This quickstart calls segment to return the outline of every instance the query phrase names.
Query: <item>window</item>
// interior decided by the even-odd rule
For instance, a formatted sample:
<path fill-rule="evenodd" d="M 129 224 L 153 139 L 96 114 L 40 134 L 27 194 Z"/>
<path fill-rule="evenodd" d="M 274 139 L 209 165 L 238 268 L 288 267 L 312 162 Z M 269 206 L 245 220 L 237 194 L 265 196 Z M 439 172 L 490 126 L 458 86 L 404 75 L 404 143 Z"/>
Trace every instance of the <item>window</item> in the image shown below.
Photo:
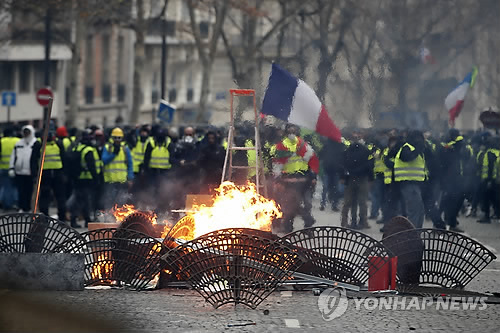
<path fill-rule="evenodd" d="M 30 88 L 30 75 L 31 67 L 29 62 L 19 62 L 19 92 L 22 93 L 29 93 L 31 89 Z"/>
<path fill-rule="evenodd" d="M 11 62 L 0 62 L 0 90 L 12 90 L 13 88 L 13 73 L 14 75 L 13 67 L 13 63 Z"/>
<path fill-rule="evenodd" d="M 126 88 L 124 84 L 118 84 L 117 87 L 117 98 L 119 102 L 123 102 L 125 101 L 126 93 Z"/>
<path fill-rule="evenodd" d="M 152 92 L 151 99 L 151 103 L 154 104 L 158 103 L 159 99 L 159 91 L 157 90 L 153 90 Z"/>
<path fill-rule="evenodd" d="M 94 87 L 92 86 L 85 86 L 85 103 L 88 104 L 93 104 L 94 100 Z"/>
<path fill-rule="evenodd" d="M 174 103 L 176 102 L 177 92 L 175 88 L 171 89 L 170 89 L 168 94 L 168 98 L 170 103 Z"/>
<path fill-rule="evenodd" d="M 208 38 L 209 32 L 209 23 L 205 21 L 199 23 L 199 27 L 201 38 Z"/>
<path fill-rule="evenodd" d="M 69 105 L 70 103 L 70 89 L 67 85 L 65 88 L 65 105 Z"/>
<path fill-rule="evenodd" d="M 117 69 L 116 73 L 117 77 L 117 83 L 121 83 L 125 82 L 125 72 L 126 72 L 123 67 L 124 61 L 125 52 L 124 47 L 124 37 L 122 36 L 118 36 L 118 40 L 117 61 Z"/>
<path fill-rule="evenodd" d="M 105 104 L 111 102 L 111 98 L 110 75 L 110 36 L 104 33 L 101 38 L 102 53 L 101 54 L 102 64 L 101 71 L 102 69 L 101 86 L 101 92 L 102 100 Z"/>
<path fill-rule="evenodd" d="M 101 92 L 102 102 L 105 103 L 110 103 L 111 101 L 111 86 L 112 85 L 103 83 L 101 87 Z"/>
<path fill-rule="evenodd" d="M 34 63 L 35 86 L 35 90 L 37 90 L 41 88 L 46 86 L 45 81 L 45 62 L 43 61 L 38 61 Z M 56 79 L 56 61 L 52 61 L 50 62 L 49 85 L 54 89 L 55 89 L 57 84 Z"/>
<path fill-rule="evenodd" d="M 186 99 L 188 102 L 192 102 L 193 100 L 194 93 L 193 88 L 188 88 L 187 91 Z"/>
<path fill-rule="evenodd" d="M 176 23 L 175 21 L 171 21 L 167 20 L 166 23 L 166 35 L 171 37 L 175 37 L 176 31 Z"/>
<path fill-rule="evenodd" d="M 85 46 L 85 82 L 87 86 L 90 86 L 94 84 L 93 79 L 94 81 L 94 53 L 93 40 L 92 35 L 88 35 L 87 38 Z"/>

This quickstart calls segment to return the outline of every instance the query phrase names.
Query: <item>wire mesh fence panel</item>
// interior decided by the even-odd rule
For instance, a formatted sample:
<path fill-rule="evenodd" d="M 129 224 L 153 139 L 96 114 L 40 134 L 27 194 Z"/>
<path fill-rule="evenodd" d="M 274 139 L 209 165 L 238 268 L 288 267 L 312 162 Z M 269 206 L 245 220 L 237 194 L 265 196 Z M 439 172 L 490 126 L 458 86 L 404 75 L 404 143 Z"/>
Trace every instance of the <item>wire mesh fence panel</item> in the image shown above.
<path fill-rule="evenodd" d="M 120 228 L 104 228 L 82 233 L 83 241 L 72 247 L 66 247 L 66 251 L 73 253 L 81 253 L 85 254 L 85 286 L 89 286 L 101 284 L 111 285 L 124 284 L 138 290 L 144 289 L 151 281 L 157 277 L 162 268 L 162 263 L 160 259 L 165 252 L 163 245 L 155 239 L 145 234 L 132 230 Z"/>
<path fill-rule="evenodd" d="M 81 236 L 77 231 L 60 221 L 41 214 L 18 213 L 14 214 L 9 214 L 0 216 L 0 252 L 14 252 L 23 253 L 27 252 L 44 253 L 56 253 L 65 252 L 64 247 L 81 242 Z"/>
<path fill-rule="evenodd" d="M 355 230 L 338 227 L 333 227 L 324 226 L 304 229 L 293 232 L 282 237 L 280 241 L 285 244 L 292 246 L 302 255 L 307 259 L 306 263 L 300 268 L 300 272 L 309 274 L 336 281 L 357 285 L 362 285 L 366 283 L 371 275 L 375 274 L 380 268 L 388 262 L 391 255 L 381 243 L 369 236 Z"/>
<path fill-rule="evenodd" d="M 398 267 L 397 278 L 399 283 L 403 285 L 414 284 L 428 284 L 440 286 L 447 288 L 463 288 L 489 264 L 496 256 L 482 244 L 464 235 L 450 231 L 435 229 L 417 229 L 396 233 L 382 240 L 383 244 L 398 257 Z"/>
<path fill-rule="evenodd" d="M 226 303 L 243 304 L 254 309 L 284 281 L 291 278 L 291 274 L 303 263 L 304 259 L 294 250 L 280 243 L 268 238 L 262 237 L 262 232 L 242 228 L 240 229 L 224 229 L 207 234 L 179 246 L 169 251 L 163 258 L 167 264 L 168 269 L 186 281 L 216 308 Z"/>

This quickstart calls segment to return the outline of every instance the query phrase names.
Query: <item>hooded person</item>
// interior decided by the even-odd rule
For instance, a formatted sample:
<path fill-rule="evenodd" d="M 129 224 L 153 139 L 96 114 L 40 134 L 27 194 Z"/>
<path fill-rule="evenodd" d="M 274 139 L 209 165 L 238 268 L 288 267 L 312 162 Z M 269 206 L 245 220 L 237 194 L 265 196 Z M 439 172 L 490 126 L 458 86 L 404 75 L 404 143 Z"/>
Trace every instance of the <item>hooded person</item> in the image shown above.
<path fill-rule="evenodd" d="M 22 133 L 23 137 L 15 145 L 10 158 L 9 169 L 9 176 L 16 179 L 15 180 L 19 195 L 19 205 L 20 211 L 27 212 L 31 210 L 31 199 L 35 177 L 37 173 L 41 144 L 35 137 L 35 130 L 32 125 L 27 125 L 22 128 Z"/>

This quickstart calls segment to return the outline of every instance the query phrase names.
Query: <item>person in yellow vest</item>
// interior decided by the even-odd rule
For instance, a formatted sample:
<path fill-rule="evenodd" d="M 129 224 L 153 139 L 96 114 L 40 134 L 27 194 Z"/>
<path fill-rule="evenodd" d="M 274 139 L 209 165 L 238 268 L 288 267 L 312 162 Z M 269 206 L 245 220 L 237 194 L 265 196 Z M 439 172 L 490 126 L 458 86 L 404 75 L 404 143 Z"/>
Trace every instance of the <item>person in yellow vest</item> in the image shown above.
<path fill-rule="evenodd" d="M 149 135 L 149 131 L 147 126 L 142 126 L 139 131 L 139 135 L 136 140 L 135 145 L 131 150 L 132 155 L 133 159 L 133 170 L 135 175 L 137 176 L 141 170 L 142 166 L 144 162 L 144 157 L 147 145 L 153 139 Z"/>
<path fill-rule="evenodd" d="M 442 143 L 439 152 L 439 156 L 441 163 L 440 179 L 442 186 L 442 194 L 441 205 L 444 211 L 445 222 L 449 225 L 451 231 L 460 232 L 464 231 L 458 227 L 457 217 L 465 198 L 465 178 L 464 172 L 469 159 L 471 157 L 467 148 L 465 140 L 458 130 L 453 128 L 449 130 L 446 143 Z"/>
<path fill-rule="evenodd" d="M 12 180 L 8 175 L 10 158 L 15 145 L 20 139 L 14 136 L 14 132 L 12 128 L 9 127 L 4 130 L 4 135 L 0 140 L 0 202 L 4 210 L 8 210 L 13 209 L 14 204 L 16 203 L 17 191 Z"/>
<path fill-rule="evenodd" d="M 406 141 L 395 156 L 394 167 L 394 181 L 399 184 L 402 197 L 408 218 L 416 228 L 422 228 L 423 226 L 425 211 L 421 191 L 421 184 L 425 181 L 426 177 L 425 171 L 426 167 L 424 156 L 425 141 L 421 132 L 417 130 L 409 131 Z"/>
<path fill-rule="evenodd" d="M 174 152 L 175 147 L 170 137 L 169 137 L 166 129 L 159 129 L 156 134 L 154 140 L 148 143 L 144 157 L 144 166 L 145 172 L 153 189 L 155 190 L 155 197 L 158 203 L 157 208 L 163 211 L 170 207 L 170 200 L 171 200 L 169 191 L 163 191 L 165 187 L 167 176 L 172 168 Z"/>
<path fill-rule="evenodd" d="M 286 233 L 293 231 L 293 221 L 296 215 L 300 215 L 304 221 L 305 228 L 311 227 L 316 222 L 311 213 L 312 205 L 312 192 L 316 183 L 316 178 L 319 171 L 319 160 L 313 149 L 306 141 L 299 137 L 299 127 L 287 123 L 285 131 L 285 136 L 280 142 L 275 145 L 273 160 L 273 174 L 275 178 L 275 187 L 273 191 L 276 199 L 281 206 L 283 211 L 283 215 L 282 219 L 273 221 L 273 228 L 275 232 L 282 232 Z"/>
<path fill-rule="evenodd" d="M 500 200 L 499 192 L 500 174 L 499 168 L 500 168 L 500 137 L 491 137 L 487 139 L 487 149 L 482 158 L 481 171 L 481 195 L 482 209 L 484 216 L 476 222 L 483 223 L 491 223 L 490 211 L 492 206 L 497 217 L 500 216 L 499 202 Z"/>
<path fill-rule="evenodd" d="M 65 126 L 61 126 L 56 129 L 56 135 L 58 140 L 62 142 L 63 145 L 66 152 L 69 150 L 70 150 L 70 145 L 71 147 L 74 143 L 74 140 L 73 140 L 68 137 L 68 133 L 66 128 Z"/>
<path fill-rule="evenodd" d="M 88 227 L 88 223 L 90 222 L 90 214 L 93 202 L 92 198 L 95 194 L 94 189 L 99 181 L 99 178 L 102 171 L 99 162 L 100 161 L 98 151 L 92 144 L 92 136 L 89 131 L 84 131 L 79 144 L 73 149 L 79 154 L 80 172 L 75 182 L 74 193 L 75 191 L 75 201 L 77 204 L 73 205 L 71 209 L 71 226 L 75 228 L 80 228 L 81 226 L 77 224 L 77 217 L 81 214 L 83 215 L 85 222 L 85 227 Z"/>
<path fill-rule="evenodd" d="M 381 210 L 383 199 L 384 201 L 384 174 L 385 166 L 383 162 L 383 149 L 379 142 L 375 142 L 371 149 L 372 155 L 374 162 L 374 167 L 373 171 L 374 175 L 374 179 L 371 185 L 370 192 L 371 206 L 369 219 L 377 220 L 379 214 L 379 210 Z"/>
<path fill-rule="evenodd" d="M 117 127 L 112 130 L 110 140 L 104 147 L 102 153 L 102 157 L 104 181 L 104 194 L 103 199 L 105 208 L 109 208 L 116 204 L 120 206 L 127 202 L 127 194 L 131 187 L 134 178 L 133 167 L 133 159 L 129 148 L 125 144 L 123 130 Z"/>
<path fill-rule="evenodd" d="M 382 223 L 376 222 L 379 224 L 384 224 L 390 220 L 394 216 L 402 215 L 401 194 L 400 195 L 399 183 L 394 182 L 394 167 L 395 157 L 404 143 L 403 139 L 397 136 L 391 136 L 388 140 L 388 146 L 383 150 L 384 174 L 384 203 L 382 206 Z M 379 230 L 384 233 L 384 226 Z"/>
<path fill-rule="evenodd" d="M 53 194 L 57 204 L 58 212 L 58 217 L 60 221 L 66 221 L 66 204 L 65 181 L 64 169 L 65 153 L 64 147 L 62 143 L 56 140 L 55 133 L 49 131 L 45 152 L 45 158 L 44 162 L 40 188 L 40 211 L 49 217 L 49 207 Z"/>
<path fill-rule="evenodd" d="M 129 143 L 133 160 L 134 182 L 131 192 L 136 200 L 134 200 L 136 205 L 140 201 L 141 193 L 146 189 L 147 185 L 147 181 L 143 165 L 146 148 L 149 142 L 152 141 L 152 137 L 149 136 L 149 127 L 146 125 L 142 125 L 138 130 L 139 135 L 135 137 L 135 140 L 131 140 L 131 143 Z"/>

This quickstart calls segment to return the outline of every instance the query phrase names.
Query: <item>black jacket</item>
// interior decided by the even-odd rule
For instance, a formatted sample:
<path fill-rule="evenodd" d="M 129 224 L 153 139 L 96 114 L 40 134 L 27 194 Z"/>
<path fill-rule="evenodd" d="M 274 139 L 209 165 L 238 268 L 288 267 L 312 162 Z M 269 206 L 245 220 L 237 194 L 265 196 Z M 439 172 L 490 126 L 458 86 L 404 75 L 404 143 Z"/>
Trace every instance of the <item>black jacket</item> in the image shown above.
<path fill-rule="evenodd" d="M 344 177 L 348 178 L 352 177 L 357 178 L 367 177 L 369 179 L 373 179 L 374 159 L 369 159 L 370 155 L 369 149 L 365 146 L 361 144 L 357 143 L 352 143 L 344 152 L 343 156 L 344 168 Z"/>

